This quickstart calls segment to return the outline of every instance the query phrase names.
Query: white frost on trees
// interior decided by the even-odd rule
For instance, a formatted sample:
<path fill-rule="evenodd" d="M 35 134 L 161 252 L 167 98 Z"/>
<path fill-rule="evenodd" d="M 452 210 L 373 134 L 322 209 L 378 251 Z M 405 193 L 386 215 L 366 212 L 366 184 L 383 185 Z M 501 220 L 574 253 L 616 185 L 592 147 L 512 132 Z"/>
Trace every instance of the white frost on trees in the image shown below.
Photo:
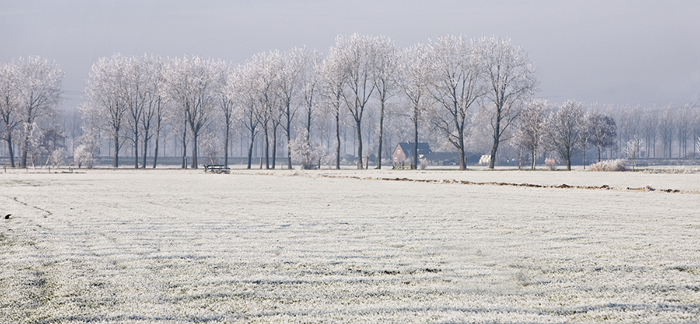
<path fill-rule="evenodd" d="M 186 57 L 170 59 L 165 75 L 167 92 L 174 105 L 178 107 L 184 118 L 184 123 L 189 127 L 193 144 L 191 154 L 192 158 L 191 167 L 198 168 L 198 141 L 200 135 L 209 122 L 213 114 L 214 106 L 215 75 L 212 60 L 207 60 L 197 56 L 184 56 Z M 186 157 L 183 152 L 183 168 Z M 183 150 L 184 151 L 185 140 L 183 138 Z"/>
<path fill-rule="evenodd" d="M 377 155 L 377 169 L 381 169 L 382 165 L 382 152 L 384 141 L 384 127 L 388 101 L 397 93 L 398 64 L 399 55 L 397 47 L 393 41 L 387 37 L 380 36 L 376 38 L 374 61 L 374 67 L 376 75 L 375 80 L 376 97 L 379 102 L 378 140 Z"/>
<path fill-rule="evenodd" d="M 363 166 L 362 122 L 365 110 L 375 88 L 375 83 L 376 73 L 374 69 L 375 55 L 374 47 L 380 38 L 364 35 L 354 34 L 348 37 L 342 35 L 337 37 L 335 46 L 330 51 L 336 61 L 345 81 L 343 84 L 345 88 L 342 94 L 346 106 L 355 123 L 357 147 L 357 168 L 362 170 Z"/>
<path fill-rule="evenodd" d="M 429 91 L 430 78 L 429 69 L 429 48 L 425 45 L 417 45 L 404 49 L 400 54 L 399 62 L 400 79 L 399 86 L 402 90 L 403 95 L 410 103 L 406 106 L 405 113 L 411 121 L 414 128 L 413 139 L 413 168 L 417 168 L 419 159 L 417 145 L 419 137 L 419 125 L 423 118 L 424 113 L 429 107 L 431 98 Z"/>
<path fill-rule="evenodd" d="M 493 169 L 496 159 L 497 152 L 500 142 L 504 140 L 504 135 L 508 129 L 517 118 L 524 102 L 531 98 L 537 84 L 534 73 L 534 68 L 523 49 L 512 44 L 510 40 L 496 37 L 484 37 L 478 41 L 478 55 L 484 70 L 484 77 L 488 89 L 483 102 L 483 107 L 490 112 L 490 124 L 492 132 L 493 145 L 491 151 L 491 157 L 489 168 Z"/>
<path fill-rule="evenodd" d="M 55 109 L 60 100 L 63 72 L 55 62 L 36 56 L 32 56 L 25 58 L 21 57 L 6 64 L 0 64 L 0 128 L 2 135 L 8 146 L 11 166 L 15 166 L 13 147 L 15 143 L 14 138 L 19 138 L 18 144 L 21 150 L 20 165 L 26 169 L 28 158 L 36 153 L 37 147 L 37 136 L 42 132 L 41 124 L 45 122 L 51 124 L 50 117 L 55 113 Z M 50 154 L 53 152 L 44 152 Z"/>
<path fill-rule="evenodd" d="M 429 89 L 437 103 L 431 110 L 430 124 L 446 136 L 448 141 L 457 149 L 459 156 L 459 166 L 460 170 L 466 169 L 466 149 L 465 145 L 466 127 L 469 121 L 470 109 L 475 102 L 484 95 L 486 89 L 480 78 L 482 69 L 473 41 L 460 36 L 445 36 L 429 44 L 429 53 L 430 59 L 429 63 L 430 79 Z"/>
<path fill-rule="evenodd" d="M 551 113 L 547 121 L 546 132 L 546 141 L 548 149 L 555 151 L 563 158 L 566 164 L 567 170 L 571 171 L 571 159 L 576 150 L 580 149 L 582 138 L 582 133 L 586 130 L 583 126 L 584 111 L 581 103 L 571 101 L 567 101 L 556 111 Z"/>
<path fill-rule="evenodd" d="M 521 111 L 520 118 L 515 134 L 515 138 L 517 145 L 529 152 L 531 164 L 531 169 L 534 170 L 536 163 L 537 151 L 543 140 L 543 136 L 545 132 L 545 123 L 550 109 L 547 101 L 539 99 L 535 99 L 528 102 L 523 110 Z"/>
<path fill-rule="evenodd" d="M 125 119 L 127 112 L 127 105 L 124 96 L 126 89 L 124 89 L 126 74 L 125 70 L 126 58 L 118 54 L 116 54 L 109 58 L 105 57 L 99 58 L 97 62 L 93 64 L 87 84 L 86 90 L 87 106 L 83 107 L 83 112 L 87 117 L 100 122 L 105 129 L 113 147 L 113 158 L 112 167 L 119 167 L 119 152 L 123 144 L 122 138 L 125 139 L 124 128 Z"/>

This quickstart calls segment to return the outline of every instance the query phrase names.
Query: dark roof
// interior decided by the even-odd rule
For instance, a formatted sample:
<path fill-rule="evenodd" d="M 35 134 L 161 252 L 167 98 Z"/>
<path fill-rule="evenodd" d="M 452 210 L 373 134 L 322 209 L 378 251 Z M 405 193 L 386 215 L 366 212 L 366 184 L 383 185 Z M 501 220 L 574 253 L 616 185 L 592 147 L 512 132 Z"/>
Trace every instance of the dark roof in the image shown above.
<path fill-rule="evenodd" d="M 459 154 L 456 152 L 431 152 L 431 153 L 424 156 L 425 159 L 431 161 L 459 161 Z"/>
<path fill-rule="evenodd" d="M 401 142 L 397 144 L 399 145 L 406 156 L 406 157 L 413 156 L 414 148 L 415 146 L 413 142 Z M 429 143 L 425 142 L 419 142 L 417 146 L 418 152 L 419 155 L 423 155 L 431 153 L 430 146 L 429 148 Z"/>

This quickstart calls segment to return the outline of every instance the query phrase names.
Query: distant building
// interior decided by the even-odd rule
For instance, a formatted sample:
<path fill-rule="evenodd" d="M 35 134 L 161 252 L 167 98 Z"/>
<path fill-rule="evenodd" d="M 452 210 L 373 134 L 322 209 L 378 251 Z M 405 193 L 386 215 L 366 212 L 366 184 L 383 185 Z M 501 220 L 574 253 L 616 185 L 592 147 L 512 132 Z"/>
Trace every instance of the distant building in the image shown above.
<path fill-rule="evenodd" d="M 392 159 L 395 164 L 407 162 L 409 163 L 413 162 L 413 156 L 415 147 L 416 149 L 415 143 L 411 142 L 400 142 L 396 147 L 392 155 Z M 426 155 L 432 153 L 429 146 L 428 142 L 419 142 L 417 146 L 419 160 L 423 158 Z"/>
<path fill-rule="evenodd" d="M 431 165 L 445 166 L 450 165 L 459 165 L 459 154 L 456 152 L 432 152 L 423 158 Z"/>
<path fill-rule="evenodd" d="M 452 165 L 459 165 L 459 154 L 456 152 L 433 152 L 430 148 L 429 143 L 423 142 L 418 142 L 418 156 L 419 160 L 426 160 L 429 165 L 445 166 Z M 392 155 L 393 164 L 409 163 L 413 163 L 414 142 L 400 142 L 396 147 Z M 480 155 L 473 153 L 465 152 L 467 162 L 476 163 Z"/>

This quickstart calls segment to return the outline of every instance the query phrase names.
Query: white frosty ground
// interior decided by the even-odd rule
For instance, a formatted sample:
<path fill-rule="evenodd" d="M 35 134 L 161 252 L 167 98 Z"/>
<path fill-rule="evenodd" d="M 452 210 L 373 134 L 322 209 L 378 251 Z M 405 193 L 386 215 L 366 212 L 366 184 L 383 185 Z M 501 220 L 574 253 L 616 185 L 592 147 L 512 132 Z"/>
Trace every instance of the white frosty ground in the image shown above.
<path fill-rule="evenodd" d="M 520 183 L 585 183 L 588 175 L 595 186 L 605 176 L 623 186 L 658 185 L 636 173 L 529 172 L 439 172 L 329 171 L 298 173 L 283 170 L 266 175 L 240 171 L 230 175 L 205 174 L 201 171 L 91 171 L 79 174 L 0 173 L 0 214 L 13 213 L 13 218 L 0 221 L 0 323 L 111 322 L 399 322 L 403 323 L 504 322 L 700 322 L 700 194 L 629 191 L 538 188 L 330 178 L 320 176 L 418 177 Z M 698 187 L 698 175 L 655 175 L 662 187 L 687 190 Z"/>

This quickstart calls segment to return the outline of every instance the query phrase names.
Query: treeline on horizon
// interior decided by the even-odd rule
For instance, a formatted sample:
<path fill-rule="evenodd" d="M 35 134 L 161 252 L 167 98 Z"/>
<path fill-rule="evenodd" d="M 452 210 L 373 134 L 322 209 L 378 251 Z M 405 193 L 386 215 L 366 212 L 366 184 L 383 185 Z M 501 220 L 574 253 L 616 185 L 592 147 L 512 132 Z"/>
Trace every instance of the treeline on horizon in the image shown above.
<path fill-rule="evenodd" d="M 166 58 L 149 55 L 103 57 L 93 64 L 85 92 L 85 103 L 78 107 L 79 115 L 63 116 L 56 110 L 61 96 L 62 71 L 54 62 L 38 57 L 20 58 L 0 65 L 0 131 L 10 166 L 62 165 L 72 155 L 73 165 L 91 167 L 104 150 L 112 155 L 112 167 L 118 167 L 125 150 L 131 153 L 134 168 L 145 168 L 149 154 L 155 168 L 166 147 L 182 156 L 181 168 L 200 166 L 199 157 L 206 157 L 206 164 L 229 164 L 228 159 L 236 145 L 251 169 L 253 156 L 262 156 L 261 168 L 277 168 L 276 157 L 283 156 L 291 169 L 293 160 L 305 167 L 323 164 L 336 168 L 349 161 L 364 169 L 371 160 L 380 169 L 398 142 L 428 142 L 438 150 L 457 152 L 460 169 L 466 169 L 468 152 L 486 152 L 489 167 L 515 159 L 534 168 L 538 157 L 558 157 L 570 170 L 574 154 L 590 152 L 593 148 L 598 161 L 604 158 L 675 157 L 696 157 L 700 144 L 700 111 L 689 104 L 682 107 L 615 107 L 569 101 L 556 105 L 534 97 L 538 84 L 533 66 L 523 49 L 512 44 L 510 40 L 497 37 L 469 38 L 449 35 L 427 43 L 399 49 L 388 36 L 340 35 L 326 55 L 306 48 L 258 53 L 241 65 L 193 56 Z M 354 154 L 341 154 L 352 142 Z M 413 151 L 413 167 L 419 165 L 419 156 Z"/>

